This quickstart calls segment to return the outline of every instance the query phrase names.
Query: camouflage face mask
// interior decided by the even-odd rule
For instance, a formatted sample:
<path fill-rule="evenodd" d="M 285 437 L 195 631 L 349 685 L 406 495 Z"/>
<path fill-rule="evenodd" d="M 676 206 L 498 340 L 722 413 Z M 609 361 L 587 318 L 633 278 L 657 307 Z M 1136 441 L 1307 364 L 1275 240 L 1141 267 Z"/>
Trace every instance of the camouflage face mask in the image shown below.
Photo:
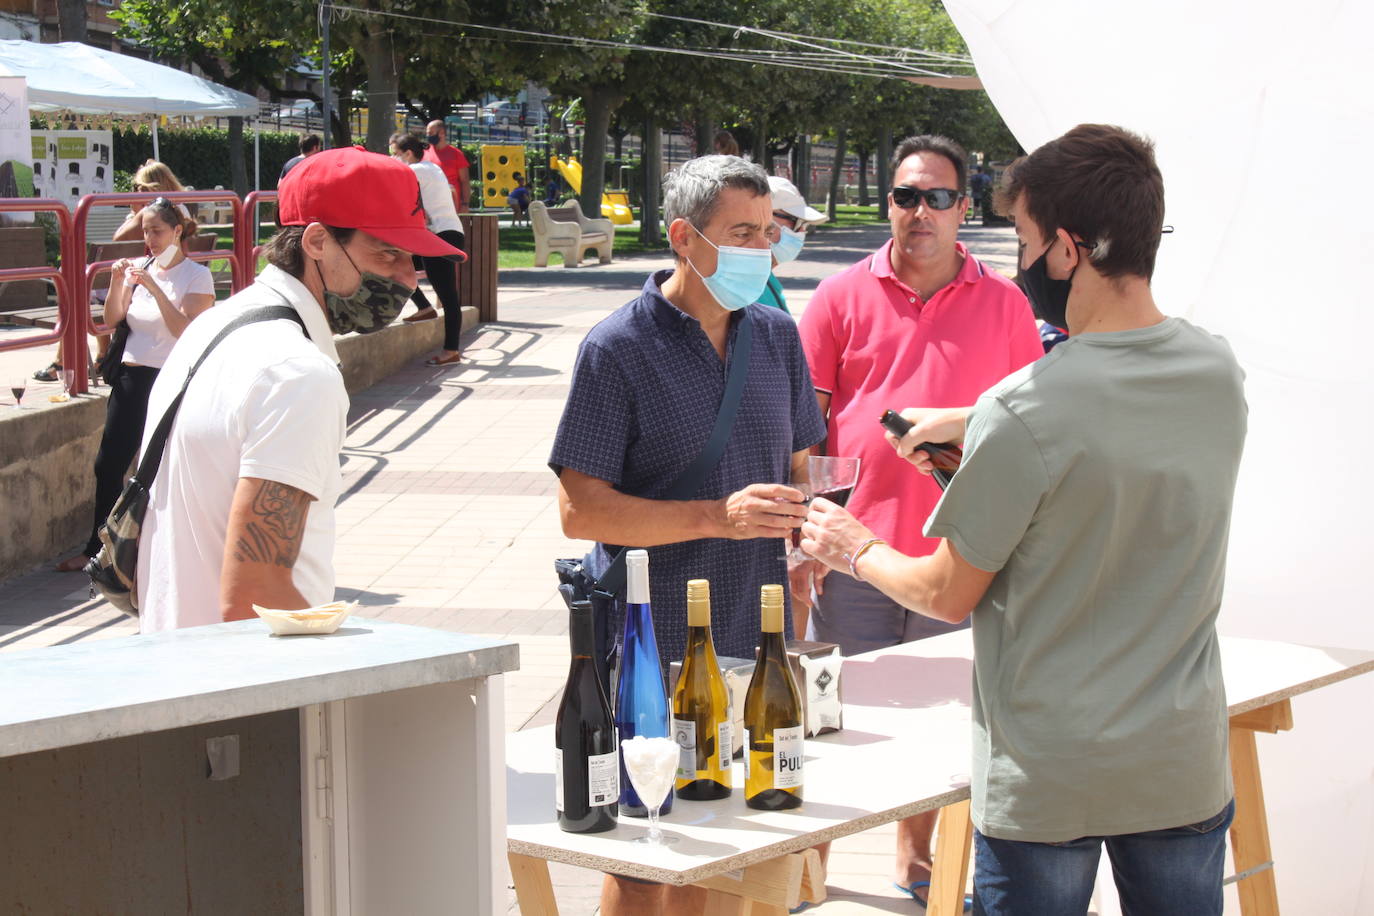
<path fill-rule="evenodd" d="M 360 274 L 360 284 L 353 293 L 345 296 L 331 291 L 326 287 L 324 291 L 325 304 L 332 329 L 337 335 L 355 331 L 361 334 L 375 333 L 393 322 L 413 293 L 413 289 L 387 277 L 359 269 L 342 246 L 345 256 Z"/>

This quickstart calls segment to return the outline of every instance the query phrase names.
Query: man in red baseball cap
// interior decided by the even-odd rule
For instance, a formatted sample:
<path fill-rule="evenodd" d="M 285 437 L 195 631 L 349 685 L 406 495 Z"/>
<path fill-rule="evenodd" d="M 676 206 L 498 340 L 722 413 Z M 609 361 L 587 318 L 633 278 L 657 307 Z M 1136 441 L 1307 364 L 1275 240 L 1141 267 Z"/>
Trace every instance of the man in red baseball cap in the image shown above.
<path fill-rule="evenodd" d="M 405 164 L 358 147 L 329 150 L 310 157 L 293 168 L 279 187 L 279 230 L 263 249 L 268 265 L 253 284 L 190 324 L 177 342 L 153 388 L 143 446 L 146 454 L 154 431 L 180 392 L 184 394 L 165 447 L 140 539 L 137 587 L 143 633 L 252 617 L 252 605 L 297 610 L 333 600 L 334 506 L 341 489 L 339 455 L 344 439 L 348 398 L 339 368 L 334 334 L 380 331 L 395 318 L 417 284 L 411 254 L 464 260 L 464 254 L 425 229 L 417 179 Z"/>

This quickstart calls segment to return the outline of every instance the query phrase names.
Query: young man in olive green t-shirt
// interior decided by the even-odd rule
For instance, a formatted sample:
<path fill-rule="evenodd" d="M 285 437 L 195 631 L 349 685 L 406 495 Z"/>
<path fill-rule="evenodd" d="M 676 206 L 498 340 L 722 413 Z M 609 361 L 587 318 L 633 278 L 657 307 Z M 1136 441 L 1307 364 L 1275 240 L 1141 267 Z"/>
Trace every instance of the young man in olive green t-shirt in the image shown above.
<path fill-rule="evenodd" d="M 1082 914 L 1086 909 L 1105 842 L 1127 913 L 1221 914 L 1225 831 L 1233 810 L 1227 751 L 1227 717 L 1215 623 L 1220 604 L 1233 493 L 1247 423 L 1241 371 L 1226 342 L 1158 310 L 1149 288 L 1163 220 L 1163 185 L 1150 142 L 1118 128 L 1083 124 L 1014 164 L 998 198 L 1016 224 L 1025 289 L 1040 318 L 1069 331 L 1069 341 L 986 391 L 971 409 L 904 411 L 916 426 L 895 446 L 924 471 L 931 467 L 920 442 L 963 441 L 964 462 L 926 525 L 926 535 L 944 538 L 932 557 L 909 558 L 879 542 L 842 508 L 817 498 L 804 528 L 802 548 L 835 569 L 861 577 L 915 612 L 953 622 L 972 615 L 975 656 L 972 813 L 976 829 L 975 895 L 987 914 Z"/>

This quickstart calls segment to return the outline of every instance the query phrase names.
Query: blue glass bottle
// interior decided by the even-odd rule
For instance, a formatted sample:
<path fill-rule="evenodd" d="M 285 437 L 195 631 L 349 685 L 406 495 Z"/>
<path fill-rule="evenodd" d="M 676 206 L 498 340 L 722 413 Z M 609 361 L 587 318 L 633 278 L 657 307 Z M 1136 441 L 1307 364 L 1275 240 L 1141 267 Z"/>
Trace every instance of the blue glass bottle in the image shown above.
<path fill-rule="evenodd" d="M 621 742 L 639 735 L 647 737 L 669 737 L 669 701 L 655 637 L 649 593 L 647 551 L 632 550 L 627 553 L 627 604 L 615 703 L 615 720 Z M 620 815 L 647 817 L 648 811 L 633 788 L 621 756 L 621 778 Z M 666 814 L 671 810 L 673 792 L 669 792 L 659 813 Z"/>

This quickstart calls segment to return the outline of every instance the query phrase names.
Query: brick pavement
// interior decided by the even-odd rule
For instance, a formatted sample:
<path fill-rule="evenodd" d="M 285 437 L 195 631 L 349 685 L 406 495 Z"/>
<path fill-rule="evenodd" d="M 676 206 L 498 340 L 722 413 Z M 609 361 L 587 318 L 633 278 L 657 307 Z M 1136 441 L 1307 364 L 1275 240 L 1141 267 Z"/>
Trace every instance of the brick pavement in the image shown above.
<path fill-rule="evenodd" d="M 507 730 L 550 721 L 567 666 L 566 610 L 552 587 L 552 559 L 582 554 L 586 545 L 562 537 L 557 516 L 555 482 L 546 465 L 577 346 L 588 328 L 637 292 L 649 271 L 671 265 L 667 258 L 648 257 L 574 269 L 501 271 L 501 320 L 474 329 L 464 339 L 465 362 L 457 369 L 433 370 L 416 363 L 353 398 L 343 462 L 345 491 L 338 508 L 337 597 L 359 601 L 362 615 L 444 629 L 507 637 L 521 643 L 522 669 L 507 678 Z M 102 602 L 91 600 L 79 575 L 53 573 L 49 565 L 0 584 L 0 652 L 131 634 L 136 627 Z M 890 827 L 837 842 L 831 864 L 829 914 L 910 912 L 913 906 L 888 884 L 894 833 Z M 801 259 L 779 270 L 794 314 L 800 313 L 819 280 L 877 248 L 887 234 L 886 226 L 830 229 L 813 237 Z M 555 867 L 554 880 L 563 913 L 572 916 L 594 912 L 600 876 L 575 868 Z M 1010 230 L 969 227 L 962 236 L 979 256 L 999 270 L 1012 270 L 1015 248 Z M 42 358 L 21 353 L 23 366 Z"/>

